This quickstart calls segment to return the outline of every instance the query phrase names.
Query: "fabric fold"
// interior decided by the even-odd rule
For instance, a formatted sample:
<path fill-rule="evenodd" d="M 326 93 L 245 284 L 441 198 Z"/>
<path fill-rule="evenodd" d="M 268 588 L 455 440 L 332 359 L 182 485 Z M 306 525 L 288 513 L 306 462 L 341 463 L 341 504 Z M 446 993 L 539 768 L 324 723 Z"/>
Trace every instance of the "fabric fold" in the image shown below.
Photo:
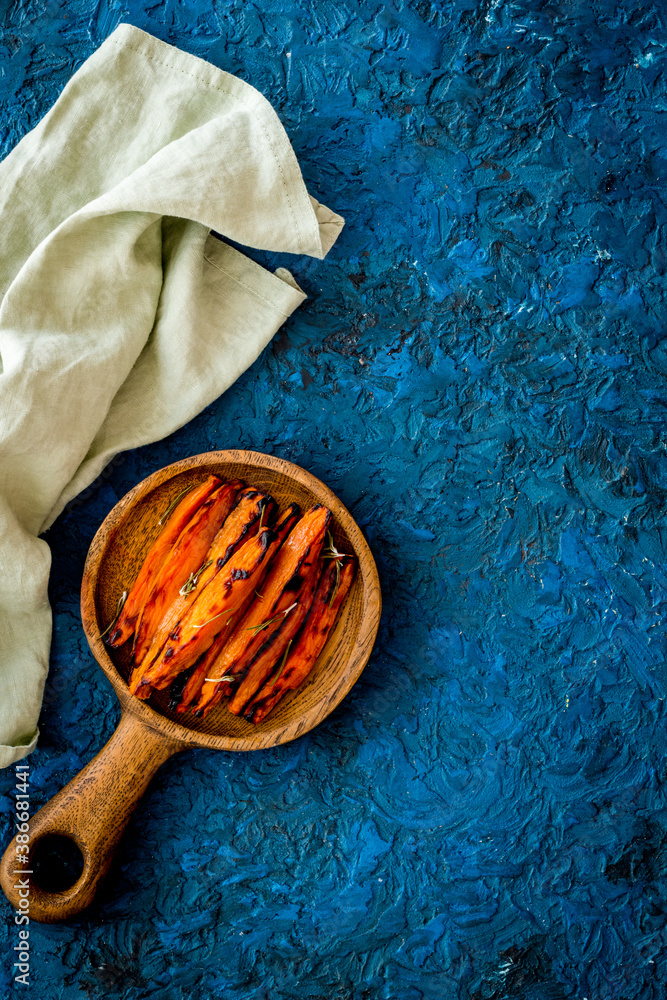
<path fill-rule="evenodd" d="M 342 228 L 343 220 L 308 194 L 290 142 L 270 103 L 248 84 L 131 26 L 122 24 L 75 74 L 50 112 L 0 164 L 0 641 L 0 767 L 19 759 L 33 748 L 50 643 L 50 612 L 46 595 L 50 553 L 38 534 L 51 525 L 68 501 L 90 484 L 118 452 L 160 439 L 180 427 L 223 392 L 251 364 L 305 296 L 287 270 L 270 273 L 209 231 L 255 249 L 325 256 Z"/>

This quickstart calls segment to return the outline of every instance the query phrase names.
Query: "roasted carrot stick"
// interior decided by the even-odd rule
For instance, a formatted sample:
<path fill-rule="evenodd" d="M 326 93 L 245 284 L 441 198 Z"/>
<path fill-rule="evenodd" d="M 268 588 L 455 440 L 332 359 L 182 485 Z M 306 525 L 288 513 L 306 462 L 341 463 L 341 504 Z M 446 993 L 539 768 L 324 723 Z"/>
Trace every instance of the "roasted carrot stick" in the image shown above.
<path fill-rule="evenodd" d="M 320 579 L 309 615 L 301 632 L 284 662 L 266 682 L 251 701 L 247 704 L 243 714 L 250 721 L 256 724 L 261 722 L 289 690 L 296 689 L 309 674 L 318 658 L 334 625 L 340 608 L 348 593 L 354 578 L 356 565 L 352 558 L 345 557 L 340 560 L 339 571 L 333 563 L 326 567 Z"/>
<path fill-rule="evenodd" d="M 316 505 L 301 518 L 274 560 L 262 589 L 263 600 L 253 603 L 211 670 L 210 679 L 204 683 L 196 707 L 197 713 L 202 713 L 213 697 L 218 687 L 217 678 L 232 676 L 236 679 L 253 658 L 265 640 L 282 624 L 284 619 L 293 609 L 295 589 L 300 589 L 302 582 L 298 569 L 312 551 L 314 558 L 319 556 L 327 526 L 331 517 L 331 512 L 321 505 Z M 232 690 L 225 685 L 224 693 Z"/>
<path fill-rule="evenodd" d="M 239 715 L 275 669 L 300 629 L 306 618 L 311 607 L 321 568 L 319 553 L 314 546 L 299 568 L 299 573 L 302 583 L 298 590 L 292 591 L 293 599 L 296 605 L 279 626 L 264 642 L 243 672 L 242 679 L 228 706 L 230 712 Z"/>
<path fill-rule="evenodd" d="M 134 653 L 135 664 L 142 662 L 148 652 L 152 637 L 167 609 L 179 595 L 179 591 L 193 574 L 200 568 L 213 539 L 229 513 L 241 485 L 240 481 L 236 480 L 225 484 L 215 490 L 201 506 L 182 532 L 158 573 L 153 591 L 145 606 L 136 630 Z"/>
<path fill-rule="evenodd" d="M 168 518 L 164 527 L 151 547 L 130 591 L 108 642 L 112 646 L 120 646 L 132 635 L 144 606 L 151 594 L 158 574 L 168 555 L 184 528 L 194 515 L 199 507 L 222 482 L 217 476 L 209 476 L 202 484 L 189 490 Z"/>
<path fill-rule="evenodd" d="M 140 685 L 150 684 L 159 690 L 165 687 L 182 671 L 193 665 L 227 626 L 231 616 L 254 590 L 259 571 L 266 557 L 270 558 L 278 543 L 276 533 L 271 529 L 262 529 L 258 534 L 244 543 L 207 587 L 179 624 L 155 662 L 141 678 Z M 139 689 L 133 678 L 132 693 L 136 693 Z"/>
<path fill-rule="evenodd" d="M 222 568 L 242 541 L 257 533 L 260 522 L 270 522 L 274 516 L 275 502 L 265 494 L 253 488 L 246 488 L 238 494 L 233 508 L 217 533 L 201 564 L 180 589 L 176 598 L 166 609 L 161 620 L 149 635 L 150 645 L 144 656 L 139 659 L 140 650 L 135 650 L 136 669 L 143 675 L 163 648 L 169 635 L 210 581 Z"/>
<path fill-rule="evenodd" d="M 206 654 L 198 662 L 192 671 L 186 671 L 187 677 L 182 680 L 182 675 L 177 676 L 170 689 L 170 701 L 179 712 L 185 711 L 198 695 L 212 666 L 233 633 L 236 625 L 243 617 L 252 601 L 258 598 L 257 593 L 269 568 L 269 562 L 265 559 L 253 592 L 248 595 L 244 604 L 235 611 L 229 622 L 229 626 L 216 638 Z M 280 545 L 285 540 L 297 521 L 300 513 L 298 504 L 291 504 L 281 518 L 275 529 Z"/>

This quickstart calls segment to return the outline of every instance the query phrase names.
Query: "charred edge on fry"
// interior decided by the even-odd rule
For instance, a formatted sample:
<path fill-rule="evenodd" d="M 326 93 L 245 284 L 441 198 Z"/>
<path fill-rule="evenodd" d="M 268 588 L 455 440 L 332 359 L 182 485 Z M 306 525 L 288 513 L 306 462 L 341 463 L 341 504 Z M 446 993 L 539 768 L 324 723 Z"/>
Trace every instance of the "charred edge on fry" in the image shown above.
<path fill-rule="evenodd" d="M 284 616 L 283 621 L 275 631 L 268 636 L 259 648 L 248 666 L 246 673 L 247 674 L 260 656 L 270 648 L 274 641 L 276 641 L 283 627 L 284 623 L 287 619 L 287 616 Z"/>
<path fill-rule="evenodd" d="M 268 508 L 269 512 L 267 522 L 272 521 L 275 515 L 276 504 L 272 497 L 268 496 L 257 491 L 251 492 L 244 492 L 243 497 L 246 499 L 252 499 L 256 497 L 262 498 L 258 504 L 256 513 L 246 521 L 236 539 L 230 543 L 225 552 L 224 556 L 218 558 L 216 563 L 219 570 L 224 566 L 239 547 L 258 520 L 262 523 L 263 514 Z M 238 499 L 235 505 L 238 506 Z"/>
<path fill-rule="evenodd" d="M 278 507 L 274 499 L 269 495 L 267 495 L 264 501 L 260 501 L 260 521 L 262 525 L 266 527 L 271 526 L 278 512 Z"/>
<path fill-rule="evenodd" d="M 304 578 L 298 570 L 297 570 L 289 580 L 284 585 L 283 591 L 288 593 L 297 591 L 303 582 Z"/>
<path fill-rule="evenodd" d="M 197 520 L 201 520 L 201 517 L 205 511 L 218 502 L 220 498 L 220 488 L 217 488 L 209 498 L 205 500 L 197 510 L 195 516 Z M 191 521 L 189 526 L 193 525 Z"/>
<path fill-rule="evenodd" d="M 286 593 L 296 592 L 303 584 L 305 580 L 305 575 L 302 571 L 312 549 L 312 543 L 307 548 L 301 557 L 298 563 L 295 571 L 291 578 L 285 584 L 282 593 Z M 306 566 L 306 574 L 311 568 L 311 566 Z"/>
<path fill-rule="evenodd" d="M 181 672 L 172 682 L 169 688 L 169 709 L 173 711 L 176 710 L 184 692 L 186 686 L 190 678 L 199 664 L 200 660 L 194 665 Z"/>
<path fill-rule="evenodd" d="M 255 715 L 259 713 L 264 707 L 266 703 L 272 696 L 272 692 L 261 699 L 247 704 L 241 714 L 247 720 L 254 723 Z M 289 689 L 286 689 L 285 694 L 287 694 Z"/>
<path fill-rule="evenodd" d="M 260 543 L 262 546 L 262 556 L 264 556 L 270 545 L 277 539 L 278 535 L 274 529 L 266 529 L 261 536 Z"/>
<path fill-rule="evenodd" d="M 282 520 L 273 526 L 273 530 L 284 539 L 289 535 L 297 523 L 301 513 L 299 506 L 294 503 L 288 510 Z"/>
<path fill-rule="evenodd" d="M 332 573 L 325 593 L 322 597 L 322 602 L 328 605 L 333 599 L 340 583 L 340 582 L 335 573 Z M 353 558 L 351 555 L 343 554 L 337 559 L 341 571 Z"/>
<path fill-rule="evenodd" d="M 264 495 L 258 490 L 251 488 L 246 488 L 239 493 L 232 509 L 234 510 L 240 503 L 244 499 L 253 499 L 256 497 Z"/>
<path fill-rule="evenodd" d="M 281 526 L 285 524 L 288 520 L 296 515 L 297 517 L 301 512 L 300 506 L 297 503 L 293 502 L 286 509 L 283 517 L 280 523 Z"/>

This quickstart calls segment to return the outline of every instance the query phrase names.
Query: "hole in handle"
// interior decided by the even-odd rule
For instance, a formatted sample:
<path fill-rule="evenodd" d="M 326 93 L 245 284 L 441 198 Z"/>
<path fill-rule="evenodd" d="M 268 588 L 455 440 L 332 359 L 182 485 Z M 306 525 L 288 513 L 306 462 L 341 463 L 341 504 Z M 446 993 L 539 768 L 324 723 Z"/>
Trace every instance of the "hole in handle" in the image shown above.
<path fill-rule="evenodd" d="M 30 857 L 33 873 L 31 879 L 35 886 L 46 892 L 53 893 L 62 892 L 73 887 L 82 875 L 84 864 L 83 855 L 77 844 L 69 837 L 59 834 L 45 834 L 34 843 Z"/>

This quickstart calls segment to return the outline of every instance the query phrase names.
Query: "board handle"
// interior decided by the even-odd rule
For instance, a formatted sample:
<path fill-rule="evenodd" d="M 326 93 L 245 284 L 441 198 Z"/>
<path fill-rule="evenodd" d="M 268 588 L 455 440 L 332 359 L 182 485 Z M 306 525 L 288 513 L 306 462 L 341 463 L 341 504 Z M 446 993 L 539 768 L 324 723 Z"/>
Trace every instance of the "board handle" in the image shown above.
<path fill-rule="evenodd" d="M 172 741 L 148 727 L 130 712 L 125 711 L 114 734 L 93 760 L 28 822 L 28 852 L 17 850 L 26 834 L 17 834 L 5 852 L 0 863 L 0 884 L 11 905 L 37 922 L 57 922 L 76 915 L 91 903 L 100 882 L 108 870 L 115 850 L 134 809 L 156 771 L 169 757 L 185 748 L 183 743 Z M 72 885 L 67 886 L 67 872 L 58 871 L 58 860 L 49 858 L 49 848 L 63 847 L 63 841 L 83 869 Z M 22 864 L 17 858 L 28 853 L 28 864 Z"/>

